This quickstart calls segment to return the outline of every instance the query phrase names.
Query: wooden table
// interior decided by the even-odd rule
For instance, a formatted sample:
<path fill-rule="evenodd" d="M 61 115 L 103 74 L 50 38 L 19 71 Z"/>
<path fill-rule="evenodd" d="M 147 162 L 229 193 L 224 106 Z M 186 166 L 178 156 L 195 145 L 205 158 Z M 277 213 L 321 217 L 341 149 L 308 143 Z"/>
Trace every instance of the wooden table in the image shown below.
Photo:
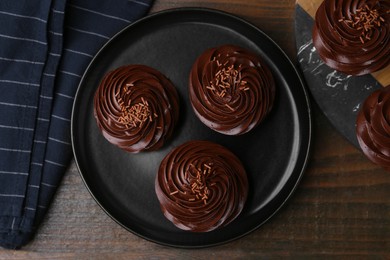
<path fill-rule="evenodd" d="M 206 259 L 213 258 L 246 258 L 309 257 L 344 257 L 348 258 L 376 256 L 382 258 L 390 258 L 390 173 L 385 171 L 369 162 L 360 151 L 347 142 L 328 122 L 316 105 L 312 101 L 313 119 L 313 144 L 311 158 L 306 172 L 296 192 L 288 202 L 271 220 L 254 232 L 236 241 L 220 246 L 205 249 L 189 250 L 164 247 L 142 239 L 125 230 L 109 218 L 94 201 L 83 184 L 73 161 L 66 173 L 49 211 L 34 240 L 21 250 L 16 251 L 0 249 L 0 259 L 34 259 L 79 258 L 100 259 L 162 258 Z M 274 39 L 295 63 L 296 57 L 294 34 L 294 0 L 211 0 L 205 1 L 183 0 L 156 0 L 152 12 L 170 8 L 192 6 L 216 8 L 233 13 L 253 23 Z"/>

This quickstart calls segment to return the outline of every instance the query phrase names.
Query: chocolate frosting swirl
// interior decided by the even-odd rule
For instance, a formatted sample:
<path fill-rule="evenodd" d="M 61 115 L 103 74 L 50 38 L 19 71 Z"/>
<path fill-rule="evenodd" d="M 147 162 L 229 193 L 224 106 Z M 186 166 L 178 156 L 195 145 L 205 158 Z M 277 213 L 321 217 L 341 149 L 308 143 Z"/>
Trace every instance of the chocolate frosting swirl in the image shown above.
<path fill-rule="evenodd" d="M 359 112 L 356 125 L 357 139 L 364 154 L 373 162 L 383 167 L 388 170 L 390 170 L 390 85 L 385 88 L 373 92 L 365 101 Z"/>
<path fill-rule="evenodd" d="M 390 61 L 390 0 L 324 0 L 316 12 L 315 20 L 315 24 L 313 28 L 313 43 L 323 61 L 330 67 L 344 73 L 352 75 L 361 75 L 370 73 L 381 69 L 388 65 Z"/>
<path fill-rule="evenodd" d="M 109 72 L 104 76 L 94 96 L 94 113 L 97 123 L 105 138 L 113 144 L 129 152 L 135 153 L 144 150 L 155 150 L 161 147 L 166 140 L 171 136 L 175 125 L 178 119 L 179 111 L 178 95 L 174 86 L 163 74 L 154 69 L 144 65 L 126 65 Z"/>
<path fill-rule="evenodd" d="M 226 45 L 206 50 L 194 63 L 190 74 L 189 85 L 189 95 L 192 106 L 196 115 L 205 125 L 218 132 L 229 135 L 236 135 L 243 134 L 249 131 L 259 124 L 266 116 L 272 108 L 275 94 L 275 85 L 273 77 L 270 71 L 263 61 L 258 56 L 251 52 L 240 47 L 231 45 Z"/>
<path fill-rule="evenodd" d="M 207 141 L 189 141 L 173 149 L 161 162 L 155 182 L 155 189 L 164 215 L 179 228 L 195 232 L 204 232 L 213 230 L 219 227 L 225 226 L 235 219 L 241 212 L 247 197 L 248 191 L 248 182 L 245 170 L 239 159 L 234 154 L 224 147 L 218 144 Z"/>

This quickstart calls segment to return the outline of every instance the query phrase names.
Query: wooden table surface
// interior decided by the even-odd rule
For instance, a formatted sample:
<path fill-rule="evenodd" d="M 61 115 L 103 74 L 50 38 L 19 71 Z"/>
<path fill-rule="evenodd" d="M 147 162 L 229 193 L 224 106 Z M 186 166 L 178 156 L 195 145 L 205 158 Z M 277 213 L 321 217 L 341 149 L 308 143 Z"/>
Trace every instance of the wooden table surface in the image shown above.
<path fill-rule="evenodd" d="M 240 239 L 217 247 L 193 250 L 164 247 L 142 239 L 122 228 L 109 218 L 95 202 L 83 184 L 74 162 L 70 166 L 65 175 L 48 213 L 34 240 L 21 250 L 8 250 L 0 249 L 0 259 L 55 259 L 59 258 L 122 259 L 177 258 L 181 259 L 238 258 L 253 259 L 257 258 L 302 257 L 317 257 L 364 258 L 369 257 L 390 258 L 390 173 L 385 171 L 369 162 L 360 151 L 347 142 L 329 123 L 313 101 L 312 103 L 313 125 L 313 142 L 311 158 L 306 171 L 296 191 L 288 202 L 272 219 L 255 231 Z M 156 0 L 151 12 L 178 7 L 191 6 L 215 8 L 235 14 L 253 23 L 276 41 L 292 60 L 296 63 L 296 53 L 294 35 L 294 12 L 295 0 L 176 0 Z"/>

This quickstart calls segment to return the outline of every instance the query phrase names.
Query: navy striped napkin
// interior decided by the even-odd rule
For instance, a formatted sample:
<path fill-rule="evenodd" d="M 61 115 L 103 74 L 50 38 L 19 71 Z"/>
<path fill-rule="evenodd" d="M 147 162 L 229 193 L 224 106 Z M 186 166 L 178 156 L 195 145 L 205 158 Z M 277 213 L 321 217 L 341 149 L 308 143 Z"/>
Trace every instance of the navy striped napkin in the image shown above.
<path fill-rule="evenodd" d="M 105 0 L 0 0 L 0 246 L 7 248 L 19 248 L 31 240 L 48 207 L 72 156 L 70 137 L 70 121 L 72 105 L 77 87 L 84 71 L 95 54 L 114 34 L 147 13 L 153 0 L 119 0 L 111 1 Z"/>

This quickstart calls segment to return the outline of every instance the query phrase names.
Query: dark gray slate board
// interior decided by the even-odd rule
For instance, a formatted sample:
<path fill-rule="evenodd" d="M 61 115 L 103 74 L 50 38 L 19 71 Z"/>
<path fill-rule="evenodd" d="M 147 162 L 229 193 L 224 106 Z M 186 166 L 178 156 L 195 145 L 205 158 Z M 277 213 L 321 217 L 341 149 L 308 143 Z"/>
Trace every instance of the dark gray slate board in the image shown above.
<path fill-rule="evenodd" d="M 370 75 L 358 76 L 347 75 L 334 70 L 322 62 L 312 42 L 312 28 L 315 20 L 299 5 L 296 5 L 296 12 L 295 25 L 297 52 L 298 60 L 309 90 L 317 104 L 336 129 L 355 146 L 359 147 L 356 137 L 355 130 L 355 125 L 356 117 L 361 105 L 369 94 L 382 87 L 376 79 Z"/>

